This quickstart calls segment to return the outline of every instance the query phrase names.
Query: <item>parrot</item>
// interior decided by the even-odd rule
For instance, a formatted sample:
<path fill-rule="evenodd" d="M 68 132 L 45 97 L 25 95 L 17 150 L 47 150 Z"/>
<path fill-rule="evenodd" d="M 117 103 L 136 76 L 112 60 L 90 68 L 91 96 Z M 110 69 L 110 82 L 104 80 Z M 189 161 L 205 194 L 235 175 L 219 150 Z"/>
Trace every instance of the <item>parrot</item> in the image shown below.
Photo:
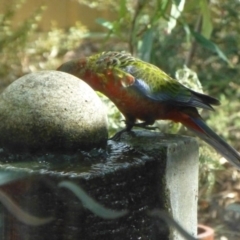
<path fill-rule="evenodd" d="M 107 96 L 116 106 L 123 115 L 125 119 L 125 128 L 115 135 L 119 135 L 126 131 L 130 132 L 133 127 L 140 127 L 148 129 L 152 129 L 151 125 L 157 120 L 170 120 L 183 125 L 211 146 L 233 165 L 240 170 L 240 153 L 232 147 L 211 129 L 204 121 L 199 113 L 199 109 L 214 110 L 213 106 L 220 106 L 220 101 L 213 97 L 194 91 L 183 85 L 156 66 L 133 56 L 127 52 L 108 51 L 94 54 L 88 57 L 69 61 L 62 64 L 57 70 L 71 74 L 79 78 L 87 83 L 96 91 L 98 91 Z"/>

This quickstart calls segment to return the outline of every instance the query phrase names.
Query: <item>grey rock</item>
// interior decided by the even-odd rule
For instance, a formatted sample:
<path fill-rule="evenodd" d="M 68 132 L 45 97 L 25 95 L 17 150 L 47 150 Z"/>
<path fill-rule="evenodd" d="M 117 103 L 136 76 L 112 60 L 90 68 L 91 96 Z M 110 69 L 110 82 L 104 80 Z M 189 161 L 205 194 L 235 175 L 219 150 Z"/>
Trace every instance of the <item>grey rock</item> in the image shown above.
<path fill-rule="evenodd" d="M 107 119 L 104 107 L 101 101 L 93 90 L 84 82 L 73 76 L 66 73 L 55 71 L 42 71 L 40 72 L 32 73 L 24 76 L 18 79 L 7 87 L 0 96 L 0 146 L 16 150 L 35 150 L 64 150 L 89 149 L 104 145 L 107 140 Z"/>

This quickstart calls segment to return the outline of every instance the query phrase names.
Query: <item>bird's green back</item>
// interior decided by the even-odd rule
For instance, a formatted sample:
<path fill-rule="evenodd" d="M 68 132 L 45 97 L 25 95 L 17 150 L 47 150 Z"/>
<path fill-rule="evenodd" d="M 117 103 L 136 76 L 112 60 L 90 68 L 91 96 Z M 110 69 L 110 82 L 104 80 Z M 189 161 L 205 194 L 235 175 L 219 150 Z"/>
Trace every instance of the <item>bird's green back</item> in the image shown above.
<path fill-rule="evenodd" d="M 93 71 L 100 74 L 105 71 L 108 70 L 114 73 L 118 78 L 120 82 L 125 75 L 129 75 L 133 76 L 135 80 L 133 84 L 131 82 L 131 88 L 133 87 L 142 94 L 154 101 L 164 102 L 172 104 L 187 106 L 199 107 L 208 109 L 212 109 L 210 104 L 214 104 L 215 99 L 211 98 L 202 98 L 202 96 L 207 96 L 195 92 L 187 88 L 177 81 L 168 75 L 159 68 L 151 64 L 134 57 L 130 54 L 125 52 L 103 52 L 89 57 L 88 62 L 88 67 Z M 208 104 L 208 99 L 210 101 Z"/>

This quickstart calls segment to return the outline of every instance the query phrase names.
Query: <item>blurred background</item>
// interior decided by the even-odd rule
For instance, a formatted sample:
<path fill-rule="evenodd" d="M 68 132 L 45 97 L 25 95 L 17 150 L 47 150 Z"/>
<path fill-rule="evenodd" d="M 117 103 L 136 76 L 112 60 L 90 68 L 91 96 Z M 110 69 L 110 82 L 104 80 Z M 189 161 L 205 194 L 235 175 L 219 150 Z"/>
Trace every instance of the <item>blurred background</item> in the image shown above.
<path fill-rule="evenodd" d="M 240 60 L 240 0 L 148 0 L 121 0 L 117 1 L 103 0 L 94 1 L 80 0 L 0 0 L 0 91 L 22 75 L 41 70 L 54 70 L 65 61 L 90 55 L 97 52 L 110 50 L 127 51 L 140 58 L 156 65 L 173 77 L 190 87 L 206 93 L 219 99 L 222 104 L 213 112 L 202 112 L 202 116 L 210 126 L 233 146 L 240 151 Z M 199 210 L 199 222 L 213 227 L 216 232 L 216 240 L 240 239 L 240 174 L 212 149 L 200 141 Z M 108 99 L 100 94 L 101 99 L 108 105 L 109 123 L 109 131 L 112 135 L 118 128 L 123 127 L 122 116 Z M 171 123 L 164 124 L 158 123 L 160 131 L 190 135 L 182 126 Z"/>

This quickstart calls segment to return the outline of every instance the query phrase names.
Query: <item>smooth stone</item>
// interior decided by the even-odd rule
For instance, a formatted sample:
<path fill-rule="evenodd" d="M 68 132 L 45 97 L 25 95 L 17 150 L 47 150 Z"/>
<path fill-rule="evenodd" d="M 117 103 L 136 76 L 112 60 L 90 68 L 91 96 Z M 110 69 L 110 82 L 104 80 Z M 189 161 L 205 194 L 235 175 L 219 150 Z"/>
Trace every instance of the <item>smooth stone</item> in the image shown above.
<path fill-rule="evenodd" d="M 107 118 L 104 106 L 96 94 L 86 83 L 75 77 L 69 74 L 57 71 L 42 71 L 28 74 L 16 80 L 5 89 L 0 96 L 0 147 L 3 147 L 18 151 L 21 150 L 33 151 L 52 150 L 70 151 L 78 149 L 89 149 L 105 145 L 108 137 L 107 126 Z"/>

